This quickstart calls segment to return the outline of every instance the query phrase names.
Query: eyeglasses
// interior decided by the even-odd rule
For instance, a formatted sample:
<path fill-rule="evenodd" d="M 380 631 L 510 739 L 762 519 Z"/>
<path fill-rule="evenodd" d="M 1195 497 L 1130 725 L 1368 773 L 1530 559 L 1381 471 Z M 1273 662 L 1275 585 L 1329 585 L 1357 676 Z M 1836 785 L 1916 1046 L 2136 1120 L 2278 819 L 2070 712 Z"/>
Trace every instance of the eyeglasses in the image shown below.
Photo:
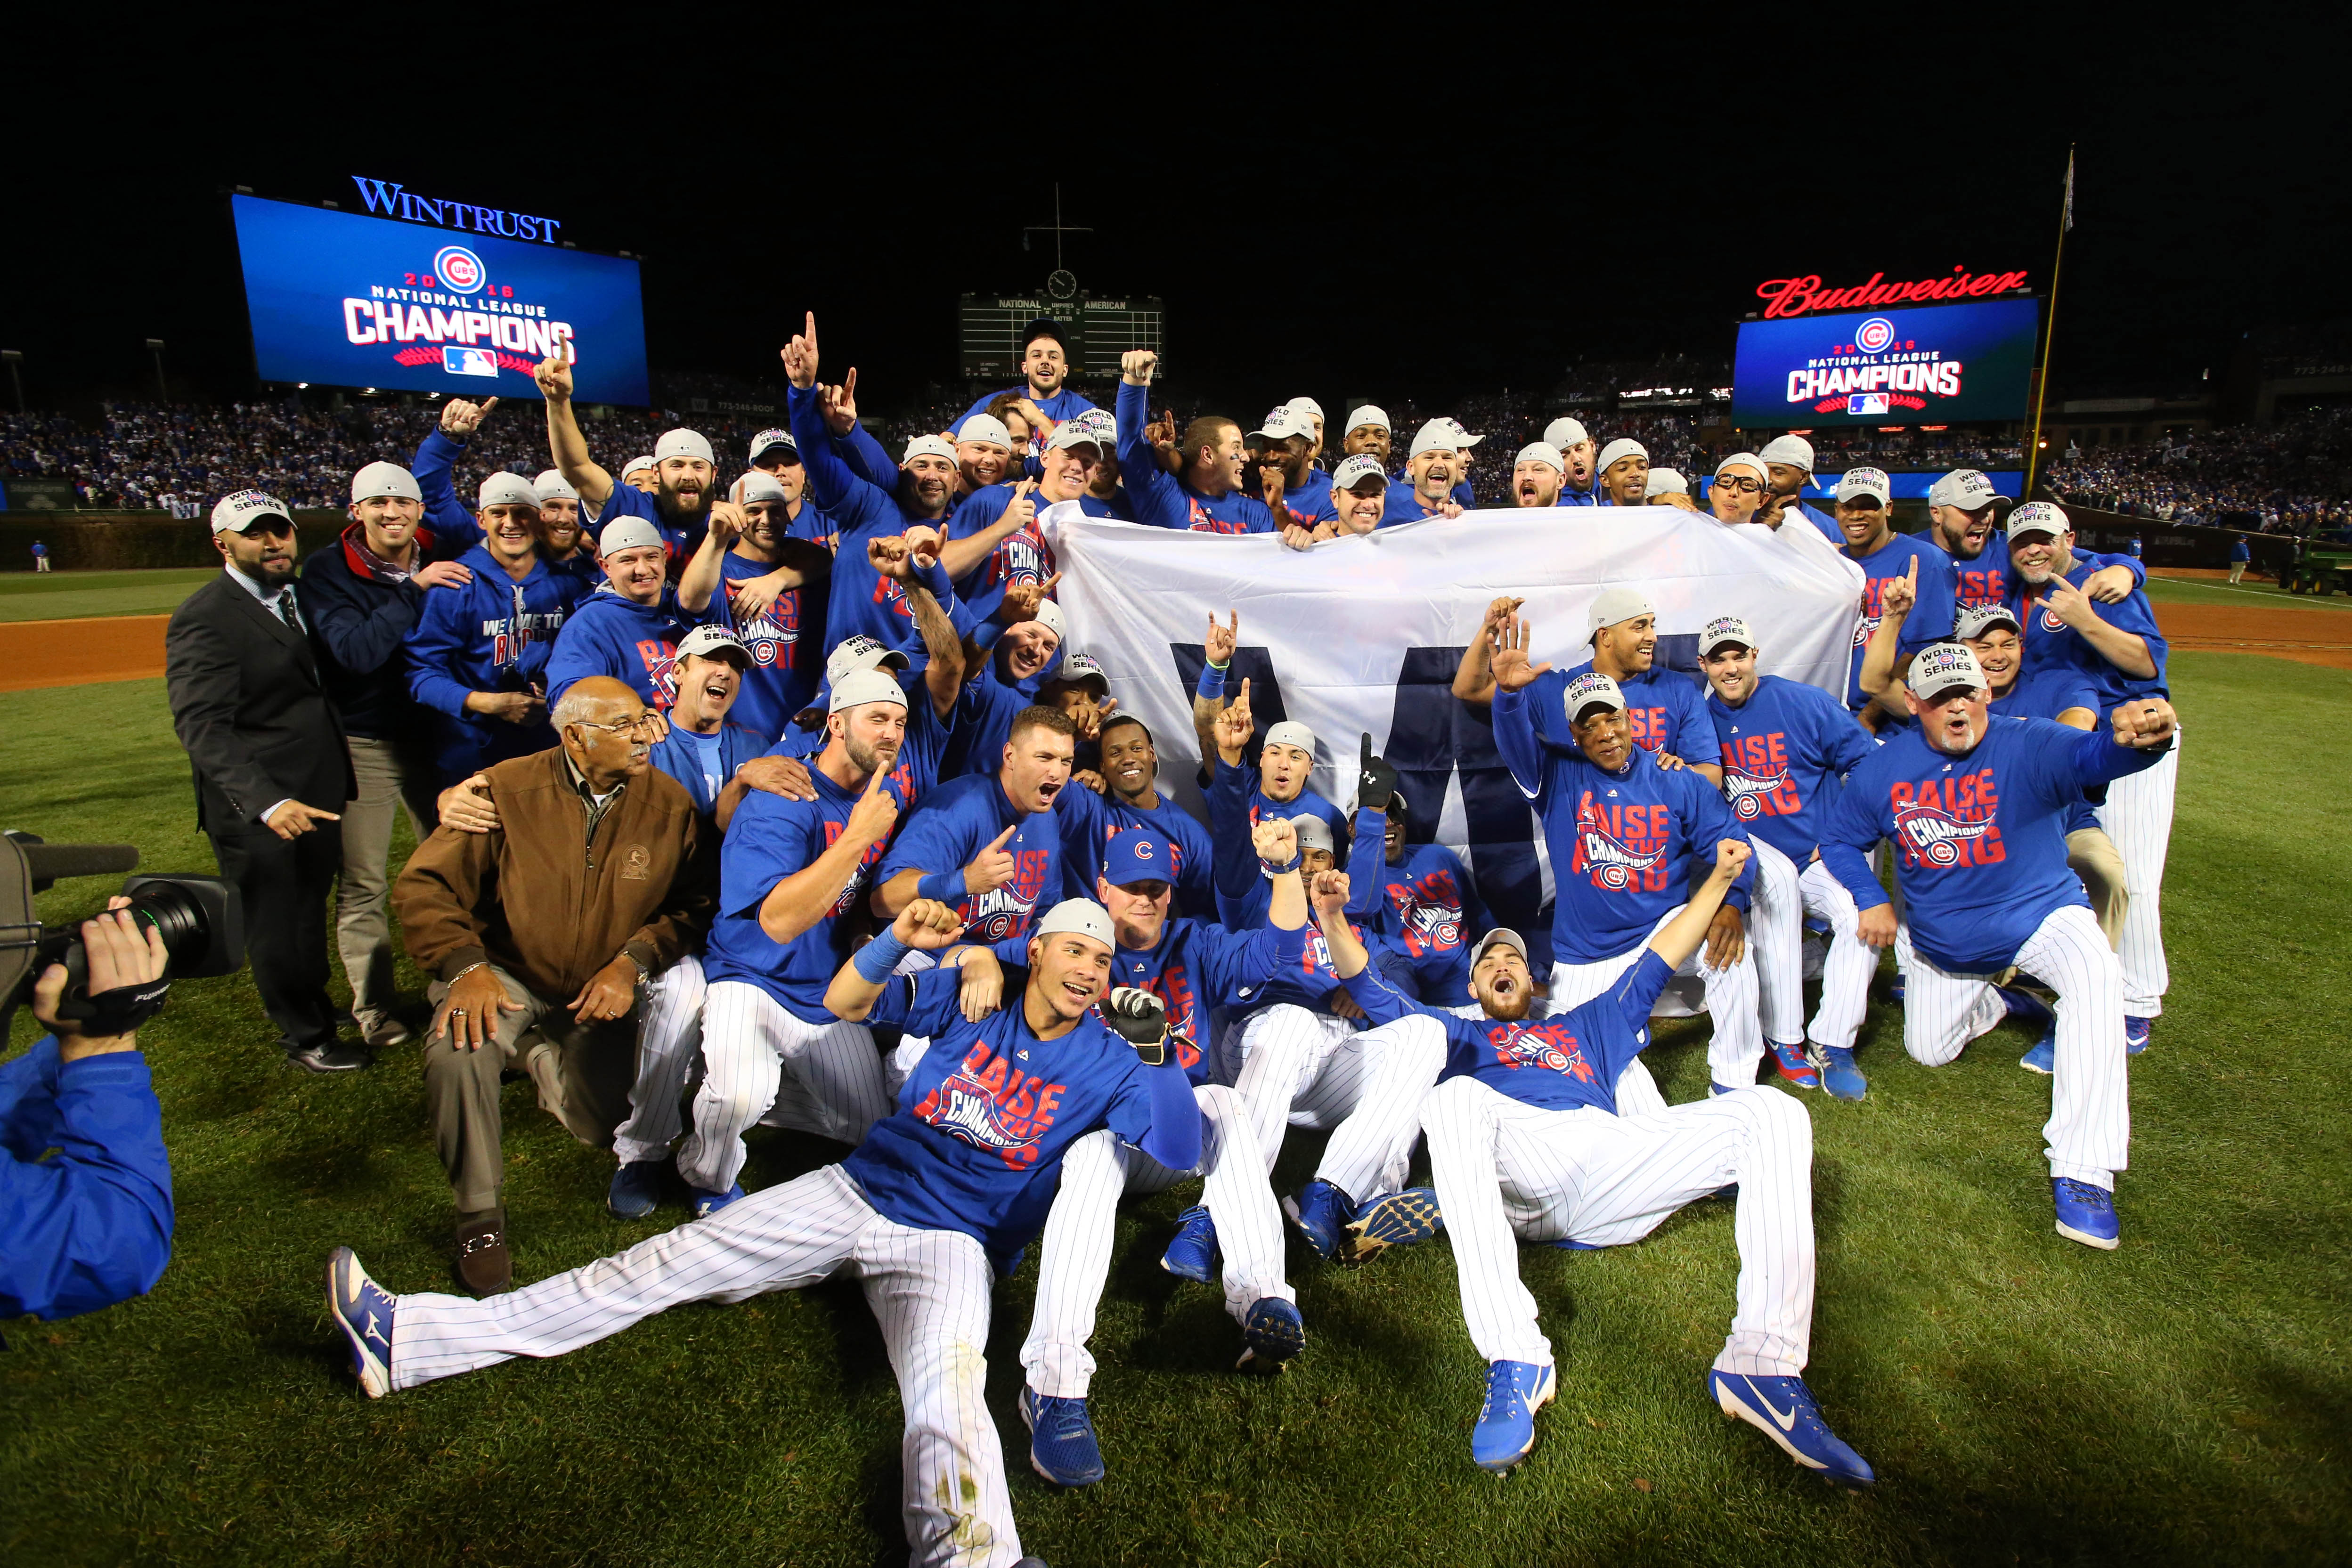
<path fill-rule="evenodd" d="M 625 736 L 649 735 L 655 731 L 658 722 L 656 715 L 646 712 L 634 720 L 613 724 L 604 724 L 582 720 L 572 721 L 581 727 L 611 731 Z"/>
<path fill-rule="evenodd" d="M 1760 482 L 1753 479 L 1718 476 L 1714 483 L 1717 488 L 1727 488 L 1740 494 L 1759 493 L 1763 486 Z"/>

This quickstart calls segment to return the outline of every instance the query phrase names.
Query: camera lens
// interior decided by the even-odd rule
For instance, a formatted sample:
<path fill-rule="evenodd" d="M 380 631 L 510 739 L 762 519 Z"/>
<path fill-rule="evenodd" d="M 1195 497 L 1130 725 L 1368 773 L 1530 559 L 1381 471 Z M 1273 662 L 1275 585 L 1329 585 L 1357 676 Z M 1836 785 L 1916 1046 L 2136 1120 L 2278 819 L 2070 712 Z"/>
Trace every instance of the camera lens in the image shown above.
<path fill-rule="evenodd" d="M 205 910 L 184 888 L 159 881 L 143 887 L 131 902 L 130 913 L 157 929 L 176 968 L 184 967 L 205 952 L 211 937 Z"/>

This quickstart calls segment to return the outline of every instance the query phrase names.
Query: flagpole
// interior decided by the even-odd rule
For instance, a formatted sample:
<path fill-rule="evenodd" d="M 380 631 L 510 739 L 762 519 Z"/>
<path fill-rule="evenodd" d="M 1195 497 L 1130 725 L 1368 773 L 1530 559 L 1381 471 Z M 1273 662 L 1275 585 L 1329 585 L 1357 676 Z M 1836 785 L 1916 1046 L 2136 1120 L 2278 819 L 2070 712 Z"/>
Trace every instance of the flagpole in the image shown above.
<path fill-rule="evenodd" d="M 2053 270 L 2048 319 L 2045 323 L 2043 350 L 2037 383 L 2032 426 L 2027 452 L 2028 465 L 2020 500 L 2032 500 L 2042 464 L 2043 416 L 2049 382 L 2049 371 L 2066 233 L 2072 229 L 2076 150 L 2070 144 L 2061 227 Z"/>

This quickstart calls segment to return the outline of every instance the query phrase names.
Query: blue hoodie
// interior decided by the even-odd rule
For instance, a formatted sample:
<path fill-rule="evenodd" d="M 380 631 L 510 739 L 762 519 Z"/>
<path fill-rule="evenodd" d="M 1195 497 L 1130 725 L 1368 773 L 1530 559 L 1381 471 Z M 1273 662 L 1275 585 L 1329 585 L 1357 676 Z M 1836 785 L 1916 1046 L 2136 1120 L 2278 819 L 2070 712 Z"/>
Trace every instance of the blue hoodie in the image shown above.
<path fill-rule="evenodd" d="M 520 691 L 543 683 L 553 643 L 572 610 L 577 583 L 534 558 L 525 579 L 514 581 L 486 548 L 477 547 L 459 559 L 474 574 L 470 585 L 430 589 L 407 644 L 408 689 L 415 700 L 436 712 L 436 763 L 444 788 L 497 761 L 535 753 L 557 744 L 553 730 L 543 721 L 520 726 L 467 711 L 464 701 L 472 692 Z"/>
<path fill-rule="evenodd" d="M 411 470 L 419 486 L 424 503 L 425 525 L 432 529 L 438 542 L 438 559 L 449 559 L 482 542 L 485 534 L 473 509 L 464 505 L 453 488 L 454 460 L 466 450 L 465 444 L 445 435 L 436 428 L 426 434 L 415 455 Z"/>
<path fill-rule="evenodd" d="M 676 644 L 710 616 L 687 611 L 679 604 L 675 585 L 665 583 L 660 601 L 648 606 L 623 596 L 607 582 L 580 602 L 563 627 L 545 669 L 551 709 L 572 684 L 590 675 L 608 675 L 632 686 L 649 707 L 667 710 L 676 700 Z"/>

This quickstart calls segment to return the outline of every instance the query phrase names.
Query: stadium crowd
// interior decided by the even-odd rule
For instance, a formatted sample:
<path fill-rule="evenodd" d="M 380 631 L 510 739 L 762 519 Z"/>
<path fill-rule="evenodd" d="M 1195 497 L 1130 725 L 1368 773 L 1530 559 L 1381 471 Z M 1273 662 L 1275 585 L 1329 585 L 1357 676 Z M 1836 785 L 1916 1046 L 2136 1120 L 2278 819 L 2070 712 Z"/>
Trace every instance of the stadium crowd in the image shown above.
<path fill-rule="evenodd" d="M 1022 384 L 878 439 L 812 319 L 784 351 L 785 417 L 759 432 L 579 419 L 561 359 L 537 367 L 543 402 L 366 410 L 362 419 L 259 410 L 117 412 L 89 444 L 41 422 L 9 428 L 12 462 L 114 465 L 154 496 L 261 476 L 205 512 L 226 570 L 175 612 L 167 639 L 171 706 L 223 873 L 242 889 L 256 988 L 295 1066 L 347 1072 L 413 1041 L 451 1196 L 456 1293 L 386 1291 L 345 1248 L 329 1260 L 328 1305 L 370 1396 L 593 1343 L 670 1305 L 859 1277 L 881 1325 L 906 1411 L 904 1516 L 917 1562 L 1023 1563 L 983 1381 L 992 1283 L 1039 1249 L 1021 1402 L 1031 1466 L 1063 1486 L 1102 1480 L 1087 1355 L 1120 1196 L 1200 1180 L 1161 1266 L 1223 1294 L 1247 1370 L 1276 1369 L 1307 1344 L 1285 1254 L 1286 1218 L 1316 1268 L 1448 1234 L 1486 1382 L 1470 1458 L 1500 1472 L 1525 1458 L 1558 1380 L 1515 1248 L 1636 1243 L 1685 1204 L 1731 1195 L 1739 1260 L 1735 1312 L 1706 1396 L 1815 1473 L 1871 1483 L 1804 1384 L 1815 1278 L 1810 1105 L 1865 1096 L 1856 1042 L 1882 949 L 1897 954 L 1905 1050 L 1933 1066 L 2015 1013 L 2048 1025 L 2021 1066 L 2052 1075 L 2048 1215 L 2068 1240 L 2117 1247 L 2130 1056 L 2147 1048 L 2168 982 L 2157 904 L 2177 761 L 2164 651 L 2134 562 L 2081 553 L 2058 507 L 2001 507 L 1983 473 L 1959 465 L 1935 483 L 1927 533 L 1894 534 L 1888 476 L 1853 463 L 1825 511 L 1803 499 L 1820 455 L 1800 435 L 1724 452 L 1673 413 L 1589 427 L 1494 398 L 1441 413 L 1288 402 L 1253 422 L 1158 405 L 1151 353 L 1130 353 L 1107 408 L 1071 390 L 1054 324 L 1031 326 Z M 1542 832 L 1556 887 L 1486 885 L 1412 819 L 1398 768 L 1355 739 L 1254 714 L 1240 616 L 1211 602 L 1189 734 L 1160 734 L 1127 711 L 1057 603 L 1054 528 L 1093 517 L 1278 543 L 1344 574 L 1362 535 L 1409 522 L 1442 528 L 1480 496 L 1580 530 L 1634 505 L 1756 551 L 1758 602 L 1716 604 L 1675 669 L 1643 583 L 1611 583 L 1539 664 L 1519 596 L 1496 597 L 1453 676 Z M 502 1078 L 614 1161 L 604 1203 L 631 1219 L 678 1205 L 688 1222 L 605 1260 L 515 1289 L 502 1193 Z M 1835 692 L 1771 675 L 1758 624 L 1780 570 L 1831 580 L 1835 643 L 1852 655 Z M 1641 1061 L 1654 1010 L 1707 1013 L 1709 1094 L 1670 1107 Z M 747 1193 L 745 1136 L 763 1124 L 849 1146 L 838 1163 Z M 341 538 L 298 562 L 289 501 L 334 498 L 351 516 Z M 1290 1127 L 1329 1133 L 1313 1181 L 1278 1200 L 1271 1176 Z M 395 931 L 429 989 L 403 997 L 391 957 Z M 330 895 L 350 1015 L 330 1000 Z M 404 809 L 419 846 L 395 876 L 388 848 Z M 1174 770 L 1198 775 L 1202 817 L 1166 792 Z M 236 467 L 239 433 L 259 432 L 260 466 Z M 1887 846 L 1902 907 L 1872 867 Z M 1318 762 L 1353 788 L 1318 794 Z"/>
<path fill-rule="evenodd" d="M 2053 492 L 2084 506 L 2164 521 L 2205 524 L 2304 538 L 2343 531 L 2352 516 L 2352 408 L 2313 410 L 2267 429 L 2238 428 L 2085 452 L 2071 447 L 2049 473 Z"/>

